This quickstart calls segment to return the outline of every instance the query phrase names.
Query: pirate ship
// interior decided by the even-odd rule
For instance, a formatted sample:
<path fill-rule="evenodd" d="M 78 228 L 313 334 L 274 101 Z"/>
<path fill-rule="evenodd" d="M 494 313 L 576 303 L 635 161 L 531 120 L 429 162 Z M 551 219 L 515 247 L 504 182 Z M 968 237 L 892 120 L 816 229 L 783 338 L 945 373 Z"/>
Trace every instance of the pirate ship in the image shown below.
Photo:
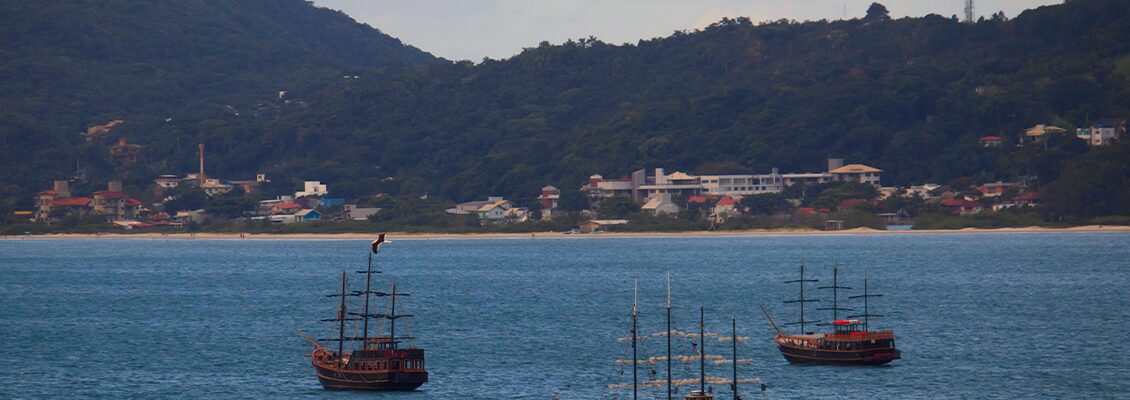
<path fill-rule="evenodd" d="M 367 270 L 357 272 L 365 275 L 364 290 L 350 290 L 346 272 L 342 272 L 339 292 L 326 296 L 339 298 L 339 302 L 335 318 L 324 319 L 320 321 L 336 323 L 338 334 L 336 338 L 321 339 L 315 340 L 301 331 L 297 332 L 314 346 L 314 350 L 308 355 L 315 370 L 315 375 L 325 389 L 346 390 L 407 391 L 417 389 L 429 379 L 425 368 L 424 349 L 415 347 L 412 335 L 397 336 L 397 320 L 413 316 L 398 312 L 397 298 L 410 296 L 397 291 L 396 282 L 392 283 L 390 292 L 372 291 L 372 274 L 380 272 L 373 270 L 373 255 L 378 254 L 380 245 L 385 242 L 385 234 L 380 234 L 378 240 L 372 241 Z M 385 297 L 388 301 L 385 313 L 370 313 L 370 297 Z M 359 299 L 361 303 L 359 312 L 349 310 L 349 298 Z M 382 326 L 378 326 L 370 337 L 370 320 L 379 320 Z M 336 343 L 336 350 L 321 344 L 321 342 Z M 387 335 L 383 334 L 383 325 L 386 321 L 389 328 Z M 352 325 L 353 332 L 349 332 L 348 325 Z M 357 331 L 358 325 L 361 329 L 359 337 Z M 347 348 L 346 342 L 353 344 Z"/>
<path fill-rule="evenodd" d="M 666 395 L 650 395 L 649 398 L 665 398 L 669 400 L 680 393 L 680 387 L 690 387 L 690 392 L 682 397 L 687 400 L 710 400 L 715 398 L 713 385 L 727 385 L 731 390 L 734 399 L 741 399 L 739 394 L 739 383 L 759 383 L 763 395 L 767 387 L 758 378 L 739 378 L 738 364 L 752 363 L 752 359 L 738 359 L 737 343 L 747 341 L 749 337 L 738 337 L 736 330 L 736 315 L 732 321 L 733 331 L 729 338 L 705 331 L 704 309 L 700 307 L 699 333 L 680 331 L 672 328 L 672 307 L 670 285 L 670 277 L 668 276 L 666 311 L 666 331 L 652 334 L 651 337 L 666 337 L 666 356 L 656 356 L 652 357 L 640 356 L 640 342 L 650 336 L 639 336 L 638 311 L 634 289 L 631 316 L 630 338 L 620 338 L 631 342 L 632 360 L 616 360 L 617 364 L 623 366 L 630 364 L 632 369 L 632 382 L 611 384 L 607 387 L 611 389 L 632 389 L 631 399 L 639 399 L 640 389 L 665 389 Z M 706 353 L 706 341 L 708 337 L 715 338 L 720 342 L 730 342 L 732 349 L 731 358 Z M 697 363 L 698 377 L 692 378 L 674 379 L 674 360 L 685 364 L 684 372 L 691 372 L 691 364 Z M 731 364 L 732 377 L 707 376 L 707 361 L 712 365 L 720 365 Z M 690 339 L 691 354 L 673 355 L 672 337 Z M 660 362 L 666 362 L 666 379 L 659 379 L 655 366 Z M 640 381 L 638 371 L 642 365 L 648 372 L 646 380 Z M 618 392 L 611 398 L 620 398 Z"/>
<path fill-rule="evenodd" d="M 800 321 L 785 325 L 800 325 L 800 334 L 792 334 L 784 332 L 762 307 L 763 312 L 777 333 L 775 339 L 777 346 L 787 361 L 796 364 L 867 365 L 882 365 L 901 358 L 901 354 L 895 345 L 895 336 L 892 330 L 870 330 L 870 318 L 882 316 L 870 313 L 870 299 L 883 295 L 870 293 L 868 286 L 868 278 L 864 278 L 864 294 L 849 297 L 849 299 L 863 298 L 864 304 L 864 313 L 857 315 L 850 315 L 845 319 L 839 319 L 839 311 L 852 311 L 852 309 L 839 307 L 838 290 L 852 288 L 838 285 L 838 267 L 833 270 L 833 285 L 818 288 L 832 290 L 832 307 L 818 309 L 832 311 L 832 332 L 819 333 L 806 331 L 805 304 L 811 302 L 818 302 L 818 299 L 806 299 L 804 295 L 805 284 L 819 281 L 815 279 L 806 279 L 803 262 L 800 268 L 800 278 L 785 283 L 798 283 L 800 298 L 784 302 L 800 304 Z M 854 319 L 862 316 L 863 320 Z"/>

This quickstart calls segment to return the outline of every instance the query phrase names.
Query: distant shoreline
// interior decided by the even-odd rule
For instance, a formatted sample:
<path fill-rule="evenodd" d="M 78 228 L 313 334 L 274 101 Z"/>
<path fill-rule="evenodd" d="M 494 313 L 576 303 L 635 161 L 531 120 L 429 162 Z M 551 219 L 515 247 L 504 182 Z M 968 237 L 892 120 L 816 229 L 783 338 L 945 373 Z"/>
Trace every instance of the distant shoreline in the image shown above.
<path fill-rule="evenodd" d="M 827 231 L 798 229 L 723 231 L 653 232 L 608 232 L 597 234 L 565 234 L 561 232 L 514 233 L 409 233 L 389 232 L 389 237 L 406 240 L 526 238 L 530 239 L 549 238 L 611 238 L 666 237 L 754 236 L 807 235 L 890 235 L 994 233 L 1061 233 L 1084 232 L 1130 232 L 1130 226 L 1109 226 L 1090 225 L 1066 228 L 1049 228 L 1037 227 L 984 229 L 978 228 L 969 228 L 954 230 L 880 230 L 860 228 L 837 231 Z M 266 239 L 275 240 L 357 240 L 373 238 L 377 233 L 300 233 L 286 234 L 264 233 L 171 233 L 167 234 L 148 232 L 132 234 L 114 233 L 90 234 L 74 234 L 10 235 L 0 236 L 0 239 L 14 240 L 105 239 L 164 239 L 187 240 L 199 239 L 214 240 Z"/>

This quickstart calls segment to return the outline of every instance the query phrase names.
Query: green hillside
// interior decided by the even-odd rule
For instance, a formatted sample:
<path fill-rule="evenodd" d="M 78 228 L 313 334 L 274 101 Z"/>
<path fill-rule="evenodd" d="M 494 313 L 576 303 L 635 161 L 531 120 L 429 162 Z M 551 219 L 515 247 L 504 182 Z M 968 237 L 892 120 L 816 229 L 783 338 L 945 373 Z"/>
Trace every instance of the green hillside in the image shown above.
<path fill-rule="evenodd" d="M 703 30 L 616 46 L 591 38 L 528 49 L 513 58 L 479 63 L 438 61 L 343 16 L 298 2 L 262 2 L 265 14 L 251 12 L 256 2 L 119 5 L 111 10 L 65 4 L 2 13 L 25 26 L 4 28 L 3 107 L 0 123 L 3 168 L 19 172 L 0 177 L 1 193 L 24 205 L 53 178 L 68 176 L 79 159 L 93 183 L 114 176 L 139 189 L 160 173 L 182 173 L 194 169 L 195 142 L 208 144 L 210 172 L 223 176 L 244 177 L 261 170 L 285 182 L 315 179 L 329 182 L 338 196 L 353 197 L 380 192 L 399 194 L 426 192 L 459 201 L 493 194 L 528 200 L 545 183 L 571 189 L 590 174 L 621 175 L 638 168 L 660 166 L 703 173 L 782 170 L 818 170 L 829 155 L 884 168 L 884 185 L 1025 177 L 1051 186 L 1062 172 L 1098 167 L 1115 180 L 1098 182 L 1106 192 L 1130 196 L 1130 168 L 1121 148 L 1092 150 L 1071 135 L 1054 139 L 1048 148 L 1015 148 L 1016 136 L 1038 122 L 1073 128 L 1102 117 L 1130 118 L 1130 3 L 1116 0 L 1076 0 L 1028 11 L 1010 21 L 1000 16 L 970 25 L 938 15 L 892 20 L 880 14 L 844 21 L 755 23 L 726 19 Z M 103 144 L 84 142 L 76 133 L 89 125 L 119 118 L 128 122 L 111 133 L 147 146 L 145 164 L 114 167 Z M 67 18 L 77 6 L 87 15 L 138 16 L 129 23 L 87 25 Z M 976 139 L 987 134 L 1006 137 L 1003 149 L 981 149 Z M 289 90 L 293 104 L 267 107 L 280 89 Z M 199 13 L 160 13 L 168 6 Z M 1098 213 L 1119 212 L 1117 203 Z"/>

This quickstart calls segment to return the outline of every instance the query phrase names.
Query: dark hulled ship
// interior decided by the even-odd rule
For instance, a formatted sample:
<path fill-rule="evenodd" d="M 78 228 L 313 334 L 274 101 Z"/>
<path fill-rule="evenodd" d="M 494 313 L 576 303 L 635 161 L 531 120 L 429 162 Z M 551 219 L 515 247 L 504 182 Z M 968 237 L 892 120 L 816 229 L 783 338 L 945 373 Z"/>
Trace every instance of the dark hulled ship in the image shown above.
<path fill-rule="evenodd" d="M 377 253 L 386 235 L 382 234 L 372 243 L 368 266 L 365 271 L 357 271 L 365 276 L 364 290 L 349 290 L 346 272 L 342 273 L 340 292 L 327 297 L 339 297 L 339 304 L 335 318 L 321 320 L 337 324 L 338 337 L 316 340 L 300 332 L 315 348 L 309 356 L 317 377 L 325 389 L 350 390 L 408 391 L 418 388 L 428 380 L 428 374 L 425 368 L 424 349 L 416 348 L 410 335 L 397 336 L 397 320 L 412 316 L 398 312 L 397 298 L 409 295 L 398 291 L 394 282 L 390 292 L 371 291 L 373 274 L 372 261 L 373 255 Z M 370 297 L 384 297 L 388 299 L 387 313 L 369 313 Z M 389 328 L 386 336 L 378 326 L 370 337 L 370 320 L 386 322 Z M 357 298 L 361 300 L 360 312 L 352 312 L 348 310 L 347 298 Z M 353 325 L 355 332 L 359 325 L 361 336 L 348 336 L 347 325 Z M 322 345 L 321 342 L 336 342 L 336 350 Z M 348 350 L 346 343 L 353 344 Z"/>
<path fill-rule="evenodd" d="M 818 309 L 833 311 L 832 332 L 816 333 L 805 330 L 808 324 L 805 318 L 805 303 L 820 301 L 815 299 L 805 299 L 804 294 L 805 283 L 818 281 L 814 279 L 806 279 L 802 263 L 800 279 L 786 282 L 800 284 L 800 298 L 784 303 L 798 303 L 800 307 L 800 322 L 791 323 L 799 325 L 801 330 L 799 334 L 785 333 L 762 307 L 764 313 L 777 332 L 775 342 L 782 354 L 788 362 L 796 364 L 863 365 L 883 365 L 902 357 L 895 344 L 895 336 L 893 330 L 871 330 L 869 324 L 870 318 L 882 316 L 870 313 L 870 298 L 883 296 L 869 293 L 867 278 L 864 279 L 864 294 L 848 298 L 862 298 L 864 302 L 864 313 L 839 319 L 838 311 L 852 311 L 848 308 L 839 308 L 838 291 L 849 287 L 839 286 L 838 277 L 838 268 L 834 270 L 833 285 L 819 288 L 833 290 L 833 307 Z M 855 319 L 860 317 L 864 320 Z"/>

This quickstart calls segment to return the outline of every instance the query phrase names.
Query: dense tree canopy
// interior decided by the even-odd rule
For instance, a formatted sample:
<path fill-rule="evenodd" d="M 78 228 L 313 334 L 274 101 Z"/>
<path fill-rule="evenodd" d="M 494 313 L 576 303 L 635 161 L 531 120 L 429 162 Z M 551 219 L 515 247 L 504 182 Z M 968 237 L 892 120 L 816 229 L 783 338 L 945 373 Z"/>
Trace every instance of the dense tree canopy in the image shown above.
<path fill-rule="evenodd" d="M 723 20 L 704 29 L 617 46 L 590 37 L 557 45 L 545 43 L 509 59 L 453 63 L 433 58 L 342 15 L 297 1 L 265 2 L 226 1 L 205 8 L 202 2 L 112 3 L 102 6 L 73 1 L 41 8 L 37 3 L 6 3 L 0 14 L 0 84 L 0 168 L 0 195 L 9 209 L 30 207 L 31 195 L 54 179 L 70 177 L 77 162 L 87 173 L 88 183 L 76 182 L 78 189 L 93 188 L 112 176 L 141 189 L 158 173 L 183 173 L 195 169 L 195 142 L 207 144 L 209 172 L 220 177 L 247 178 L 260 171 L 269 173 L 279 186 L 295 188 L 304 178 L 330 183 L 332 195 L 358 199 L 376 193 L 433 195 L 459 201 L 498 195 L 531 199 L 546 183 L 562 188 L 562 204 L 579 208 L 576 188 L 593 172 L 615 177 L 643 167 L 716 172 L 819 170 L 829 155 L 882 168 L 886 185 L 967 178 L 975 182 L 1029 176 L 1036 185 L 1054 182 L 1062 172 L 1085 167 L 1089 148 L 1070 136 L 1054 137 L 1047 148 L 1014 147 L 1021 130 L 1042 122 L 1072 129 L 1098 117 L 1130 115 L 1130 3 L 1116 0 L 1077 0 L 1025 12 L 1012 20 L 1001 18 L 968 25 L 939 15 L 889 20 L 879 4 L 868 18 L 837 21 L 755 23 L 743 18 Z M 145 146 L 145 162 L 126 166 L 108 157 L 108 147 L 121 136 Z M 87 143 L 77 132 L 113 119 L 127 120 L 104 138 Z M 1004 148 L 980 148 L 976 138 L 989 134 L 1005 136 Z M 1107 160 L 1118 171 L 1130 160 Z M 98 19 L 118 20 L 113 24 L 86 23 Z"/>

